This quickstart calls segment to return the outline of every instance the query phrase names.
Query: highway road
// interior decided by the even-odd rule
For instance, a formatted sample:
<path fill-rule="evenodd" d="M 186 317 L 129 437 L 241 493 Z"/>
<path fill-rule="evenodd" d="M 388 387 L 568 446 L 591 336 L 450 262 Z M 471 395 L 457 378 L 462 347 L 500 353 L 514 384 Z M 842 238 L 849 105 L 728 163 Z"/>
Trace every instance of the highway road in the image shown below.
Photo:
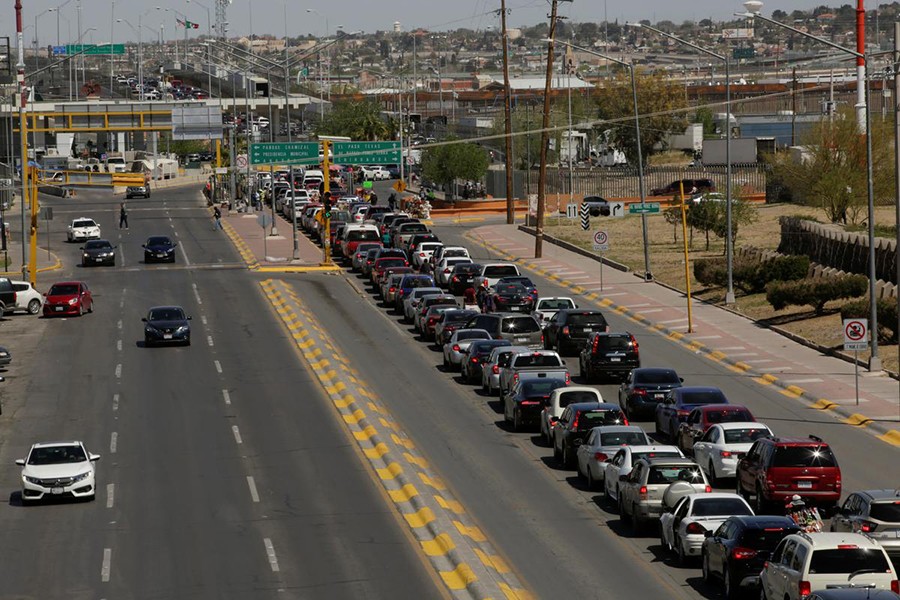
<path fill-rule="evenodd" d="M 223 232 L 215 231 L 196 188 L 157 192 L 150 200 L 130 200 L 130 230 L 117 230 L 118 201 L 107 194 L 82 192 L 74 202 L 41 198 L 55 209 L 53 249 L 64 259 L 64 270 L 41 277 L 42 290 L 53 280 L 76 278 L 89 282 L 96 299 L 96 311 L 79 319 L 34 319 L 33 361 L 14 363 L 0 424 L 0 484 L 10 499 L 0 513 L 6 543 L 0 547 L 1 598 L 381 598 L 441 596 L 434 577 L 359 457 L 309 373 L 304 370 L 248 271 L 233 269 L 240 261 Z M 96 501 L 88 503 L 64 502 L 21 507 L 19 469 L 12 461 L 25 456 L 32 441 L 82 438 L 90 451 L 99 453 Z M 193 316 L 193 345 L 179 348 L 143 348 L 141 319 L 149 305 L 179 303 Z M 83 215 L 96 218 L 123 258 L 115 268 L 77 267 L 78 244 L 64 244 L 64 221 Z M 141 243 L 150 234 L 168 234 L 181 242 L 176 265 L 142 265 Z M 16 340 L 4 340 L 16 354 Z"/>

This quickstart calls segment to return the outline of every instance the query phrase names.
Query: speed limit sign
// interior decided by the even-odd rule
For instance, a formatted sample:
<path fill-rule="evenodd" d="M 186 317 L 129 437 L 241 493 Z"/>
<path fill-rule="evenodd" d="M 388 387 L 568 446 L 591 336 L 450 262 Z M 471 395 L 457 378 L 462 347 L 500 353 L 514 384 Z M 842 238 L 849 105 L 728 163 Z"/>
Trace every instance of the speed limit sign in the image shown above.
<path fill-rule="evenodd" d="M 609 248 L 609 240 L 607 232 L 603 230 L 598 230 L 593 233 L 593 247 L 595 251 L 607 251 Z"/>

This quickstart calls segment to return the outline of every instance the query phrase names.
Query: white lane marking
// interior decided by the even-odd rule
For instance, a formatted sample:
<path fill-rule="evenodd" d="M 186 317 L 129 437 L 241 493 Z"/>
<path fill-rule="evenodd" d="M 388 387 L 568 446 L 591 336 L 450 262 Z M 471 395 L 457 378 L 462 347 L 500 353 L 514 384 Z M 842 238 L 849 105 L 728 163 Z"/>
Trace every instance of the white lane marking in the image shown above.
<path fill-rule="evenodd" d="M 763 373 L 772 372 L 780 372 L 794 369 L 791 367 L 781 366 L 779 367 L 767 367 L 759 368 L 758 370 Z"/>
<path fill-rule="evenodd" d="M 113 402 L 112 409 L 113 411 L 117 411 L 119 407 L 119 405 L 120 395 L 117 393 L 113 395 Z"/>
<path fill-rule="evenodd" d="M 125 254 L 124 252 L 120 252 L 118 257 L 120 261 L 120 267 L 125 267 L 126 265 L 125 258 Z"/>
<path fill-rule="evenodd" d="M 103 552 L 103 559 L 101 571 L 101 582 L 109 582 L 110 578 L 111 564 L 111 556 L 112 552 L 110 548 L 105 548 Z"/>
<path fill-rule="evenodd" d="M 106 507 L 111 509 L 114 505 L 114 484 L 110 483 L 111 484 L 107 484 L 107 500 Z"/>
<path fill-rule="evenodd" d="M 743 352 L 741 353 L 731 353 L 727 356 L 732 357 L 739 357 L 754 356 L 758 356 L 758 353 L 754 352 Z"/>
<path fill-rule="evenodd" d="M 177 238 L 179 235 L 178 231 L 176 230 L 175 229 L 174 234 Z"/>
<path fill-rule="evenodd" d="M 273 572 L 278 572 L 279 568 L 275 550 L 270 538 L 264 538 L 264 543 L 266 550 L 267 555 L 271 568 Z"/>
<path fill-rule="evenodd" d="M 201 315 L 201 321 L 205 327 L 208 323 L 207 318 L 205 315 Z"/>
<path fill-rule="evenodd" d="M 214 342 L 212 336 L 208 336 L 207 339 L 208 344 L 210 347 L 214 346 Z"/>
<path fill-rule="evenodd" d="M 222 374 L 223 371 L 220 363 L 218 360 L 214 360 L 214 364 L 216 369 L 219 374 Z"/>
<path fill-rule="evenodd" d="M 254 503 L 259 503 L 260 500 L 254 478 L 251 476 L 247 476 L 247 480 L 250 491 L 251 498 Z"/>
<path fill-rule="evenodd" d="M 607 297 L 612 297 L 623 296 L 628 294 L 628 292 L 616 292 L 610 293 L 604 292 L 603 294 L 602 292 L 602 297 L 606 298 Z M 595 288 L 588 288 L 593 291 L 602 290 L 602 288 L 597 287 Z"/>
<path fill-rule="evenodd" d="M 660 308 L 655 308 L 657 309 L 652 309 L 640 310 L 636 311 L 643 315 L 655 313 L 664 311 Z"/>
<path fill-rule="evenodd" d="M 704 340 L 719 339 L 722 337 L 718 335 L 706 335 L 704 336 L 691 336 L 692 341 L 693 340 Z"/>
<path fill-rule="evenodd" d="M 184 248 L 184 247 L 183 243 L 179 243 L 178 248 L 180 249 L 184 259 L 184 261 L 187 266 L 191 266 L 191 262 Z M 177 232 L 176 230 L 176 234 L 177 236 Z"/>
<path fill-rule="evenodd" d="M 744 362 L 752 364 L 763 363 L 770 363 L 774 361 L 771 359 L 754 359 L 752 360 L 745 360 Z"/>
<path fill-rule="evenodd" d="M 121 362 L 116 366 L 115 370 L 115 374 L 116 378 L 121 378 L 122 368 Z"/>
<path fill-rule="evenodd" d="M 232 430 L 235 440 L 237 444 L 242 444 L 242 439 L 239 430 L 238 426 L 234 425 L 236 426 L 232 426 Z"/>
<path fill-rule="evenodd" d="M 120 308 L 123 308 L 124 306 L 124 299 L 123 297 L 120 301 Z"/>
<path fill-rule="evenodd" d="M 120 331 L 121 330 L 123 326 L 123 322 L 120 318 L 117 323 L 117 327 Z"/>
<path fill-rule="evenodd" d="M 814 383 L 823 382 L 823 380 L 819 378 L 802 378 L 800 379 L 785 379 L 784 382 L 789 384 L 808 383 Z"/>
<path fill-rule="evenodd" d="M 591 275 L 569 275 L 564 278 L 571 281 L 576 280 L 590 279 Z"/>
<path fill-rule="evenodd" d="M 120 339 L 121 340 L 117 340 L 117 351 L 122 351 L 122 340 Z"/>
<path fill-rule="evenodd" d="M 685 318 L 681 318 L 666 320 L 660 321 L 657 323 L 661 324 L 664 324 L 679 323 L 687 321 L 688 320 L 685 316 Z"/>
<path fill-rule="evenodd" d="M 231 402 L 230 395 L 227 389 L 223 389 L 222 392 L 225 404 L 227 405 L 231 405 Z"/>
<path fill-rule="evenodd" d="M 744 350 L 747 348 L 744 346 L 734 346 L 732 347 L 722 347 L 718 349 L 721 351 Z"/>
<path fill-rule="evenodd" d="M 193 283 L 192 286 L 193 290 L 196 300 L 199 305 L 202 305 L 202 301 L 200 297 L 196 283 Z"/>
<path fill-rule="evenodd" d="M 110 452 L 111 454 L 115 454 L 117 450 L 117 432 L 113 432 L 111 435 L 110 448 Z"/>

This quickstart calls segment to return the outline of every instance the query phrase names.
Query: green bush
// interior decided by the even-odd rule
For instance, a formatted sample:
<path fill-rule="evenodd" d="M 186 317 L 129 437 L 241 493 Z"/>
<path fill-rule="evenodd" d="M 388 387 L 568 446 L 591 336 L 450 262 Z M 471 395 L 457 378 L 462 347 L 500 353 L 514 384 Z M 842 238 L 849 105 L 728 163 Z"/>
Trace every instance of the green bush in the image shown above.
<path fill-rule="evenodd" d="M 766 298 L 776 311 L 791 305 L 800 306 L 808 305 L 813 307 L 816 314 L 822 314 L 826 303 L 830 301 L 861 296 L 865 294 L 868 286 L 868 278 L 862 275 L 847 275 L 838 277 L 808 278 L 792 281 L 772 281 L 766 287 Z"/>
<path fill-rule="evenodd" d="M 762 262 L 750 261 L 735 261 L 733 268 L 733 284 L 747 294 L 764 292 L 767 284 L 772 281 L 792 281 L 805 278 L 808 273 L 810 262 L 807 256 L 783 256 Z M 706 285 L 716 285 L 723 286 L 727 285 L 727 268 L 725 259 L 720 258 L 698 260 L 694 262 L 694 274 L 697 281 Z"/>
<path fill-rule="evenodd" d="M 697 281 L 705 285 L 725 286 L 727 283 L 727 266 L 724 258 L 711 258 L 707 259 L 694 260 L 694 276 Z"/>
<path fill-rule="evenodd" d="M 898 308 L 896 299 L 878 299 L 877 304 L 877 314 L 879 329 L 879 340 L 884 341 L 896 342 L 897 338 L 898 318 Z M 841 319 L 860 318 L 870 318 L 869 298 L 867 297 L 859 300 L 853 300 L 842 305 L 841 310 Z"/>

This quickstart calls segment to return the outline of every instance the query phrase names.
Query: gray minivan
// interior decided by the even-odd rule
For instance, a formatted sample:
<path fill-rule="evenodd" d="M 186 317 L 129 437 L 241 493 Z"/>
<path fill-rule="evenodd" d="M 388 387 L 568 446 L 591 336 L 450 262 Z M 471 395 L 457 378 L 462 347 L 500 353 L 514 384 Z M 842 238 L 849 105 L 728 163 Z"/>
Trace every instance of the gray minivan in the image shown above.
<path fill-rule="evenodd" d="M 476 315 L 465 324 L 465 329 L 483 329 L 489 332 L 493 339 L 506 339 L 519 346 L 525 346 L 531 349 L 543 349 L 543 333 L 539 324 L 532 316 L 512 313 L 493 313 Z"/>

